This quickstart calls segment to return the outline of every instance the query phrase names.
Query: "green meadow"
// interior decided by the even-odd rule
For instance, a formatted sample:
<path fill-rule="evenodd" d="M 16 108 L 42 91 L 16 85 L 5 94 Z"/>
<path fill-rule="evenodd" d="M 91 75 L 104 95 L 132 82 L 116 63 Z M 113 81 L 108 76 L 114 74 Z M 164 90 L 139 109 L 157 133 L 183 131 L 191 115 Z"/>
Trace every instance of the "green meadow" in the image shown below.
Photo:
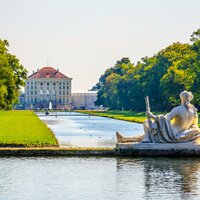
<path fill-rule="evenodd" d="M 0 146 L 20 147 L 33 147 L 54 146 L 58 146 L 58 143 L 54 135 L 50 129 L 40 120 L 34 112 L 30 111 L 0 111 Z"/>

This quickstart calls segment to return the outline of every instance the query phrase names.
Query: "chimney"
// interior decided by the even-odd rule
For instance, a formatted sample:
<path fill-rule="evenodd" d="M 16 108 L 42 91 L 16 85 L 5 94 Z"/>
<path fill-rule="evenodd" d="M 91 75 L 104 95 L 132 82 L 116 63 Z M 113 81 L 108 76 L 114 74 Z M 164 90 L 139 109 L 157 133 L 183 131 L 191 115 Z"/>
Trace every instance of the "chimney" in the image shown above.
<path fill-rule="evenodd" d="M 59 68 L 57 68 L 58 73 L 59 72 Z"/>
<path fill-rule="evenodd" d="M 33 69 L 33 75 L 35 73 Z"/>
<path fill-rule="evenodd" d="M 37 68 L 37 73 L 39 70 L 39 68 Z"/>

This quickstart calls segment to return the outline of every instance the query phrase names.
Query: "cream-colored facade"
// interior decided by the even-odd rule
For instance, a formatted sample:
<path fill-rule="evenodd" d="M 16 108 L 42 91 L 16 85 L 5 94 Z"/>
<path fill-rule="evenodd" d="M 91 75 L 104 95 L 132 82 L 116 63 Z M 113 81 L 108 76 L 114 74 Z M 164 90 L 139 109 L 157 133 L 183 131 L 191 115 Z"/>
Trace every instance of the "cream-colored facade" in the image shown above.
<path fill-rule="evenodd" d="M 95 105 L 95 101 L 97 100 L 97 92 L 95 91 L 88 91 L 86 92 L 73 92 L 72 95 L 72 105 L 74 109 L 80 109 L 93 110 L 97 108 Z"/>
<path fill-rule="evenodd" d="M 32 78 L 31 76 L 26 80 L 25 85 L 25 108 L 28 109 L 40 109 L 49 108 L 50 101 L 53 109 L 62 109 L 68 107 L 70 107 L 71 103 L 71 81 L 72 79 L 67 77 L 65 78 Z"/>

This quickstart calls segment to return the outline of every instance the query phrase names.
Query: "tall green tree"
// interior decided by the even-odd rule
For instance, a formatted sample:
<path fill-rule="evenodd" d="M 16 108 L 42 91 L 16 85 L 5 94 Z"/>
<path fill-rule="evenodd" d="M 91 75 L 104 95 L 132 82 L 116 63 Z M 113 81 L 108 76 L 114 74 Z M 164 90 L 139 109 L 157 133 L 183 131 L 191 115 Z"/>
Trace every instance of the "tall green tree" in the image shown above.
<path fill-rule="evenodd" d="M 94 90 L 94 88 L 98 90 L 96 105 L 103 105 L 104 107 L 108 107 L 111 109 L 118 109 L 122 108 L 122 105 L 120 99 L 121 94 L 118 87 L 118 83 L 121 78 L 122 77 L 126 74 L 128 70 L 132 69 L 134 67 L 133 64 L 131 64 L 129 59 L 127 58 L 122 58 L 122 59 L 116 62 L 116 64 L 112 67 L 106 70 L 104 74 L 100 77 L 99 81 L 93 88 Z"/>
<path fill-rule="evenodd" d="M 0 38 L 0 109 L 11 109 L 14 103 L 15 104 L 18 100 L 18 92 L 21 86 L 23 86 L 27 77 L 27 70 L 20 64 L 19 59 L 17 59 L 15 55 L 10 54 L 8 50 L 9 44 L 7 40 L 1 40 Z"/>
<path fill-rule="evenodd" d="M 193 104 L 200 109 L 200 56 L 200 28 L 191 35 L 192 44 L 183 44 L 179 42 L 173 44 L 163 49 L 153 56 L 151 57 L 144 57 L 134 67 L 128 58 L 124 58 L 117 62 L 114 67 L 109 68 L 100 78 L 95 87 L 98 91 L 97 105 L 103 105 L 112 109 L 118 109 L 123 108 L 127 110 L 137 110 L 135 111 L 145 110 L 145 106 L 144 97 L 148 95 L 150 99 L 152 110 L 163 111 L 163 110 L 167 111 L 180 103 L 179 93 L 184 90 L 190 90 L 195 96 Z"/>

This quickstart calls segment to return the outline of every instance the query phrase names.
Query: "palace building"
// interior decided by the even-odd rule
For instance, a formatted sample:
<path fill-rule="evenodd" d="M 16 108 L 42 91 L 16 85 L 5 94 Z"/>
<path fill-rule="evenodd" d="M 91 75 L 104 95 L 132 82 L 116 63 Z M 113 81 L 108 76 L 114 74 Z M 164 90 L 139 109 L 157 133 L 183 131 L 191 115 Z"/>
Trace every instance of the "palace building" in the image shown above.
<path fill-rule="evenodd" d="M 71 107 L 71 84 L 72 78 L 67 77 L 67 76 L 57 70 L 51 67 L 44 67 L 40 69 L 39 69 L 31 75 L 28 78 L 25 83 L 25 109 L 42 109 L 49 108 L 49 107 L 51 101 L 52 108 L 55 109 L 63 109 Z"/>
<path fill-rule="evenodd" d="M 81 110 L 93 110 L 97 109 L 97 106 L 95 106 L 95 102 L 97 99 L 97 92 L 95 91 L 87 91 L 85 92 L 72 92 L 72 103 L 73 109 L 78 110 L 76 109 Z"/>

